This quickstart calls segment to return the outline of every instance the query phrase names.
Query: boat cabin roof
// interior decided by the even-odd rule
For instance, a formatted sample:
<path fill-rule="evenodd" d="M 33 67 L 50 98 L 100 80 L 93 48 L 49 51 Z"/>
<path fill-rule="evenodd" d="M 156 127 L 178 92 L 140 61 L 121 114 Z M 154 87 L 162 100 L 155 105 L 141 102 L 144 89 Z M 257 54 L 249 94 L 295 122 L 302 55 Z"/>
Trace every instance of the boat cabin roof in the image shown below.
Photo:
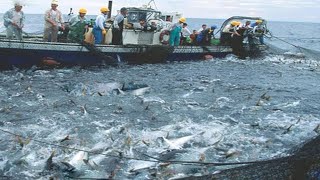
<path fill-rule="evenodd" d="M 266 24 L 267 23 L 266 20 L 260 17 L 256 17 L 240 16 L 233 16 L 231 17 L 224 21 L 225 22 L 221 25 L 221 29 L 222 31 L 225 27 L 226 26 L 232 22 L 233 21 L 239 21 L 244 24 L 247 21 L 251 21 L 262 20 L 262 24 Z"/>

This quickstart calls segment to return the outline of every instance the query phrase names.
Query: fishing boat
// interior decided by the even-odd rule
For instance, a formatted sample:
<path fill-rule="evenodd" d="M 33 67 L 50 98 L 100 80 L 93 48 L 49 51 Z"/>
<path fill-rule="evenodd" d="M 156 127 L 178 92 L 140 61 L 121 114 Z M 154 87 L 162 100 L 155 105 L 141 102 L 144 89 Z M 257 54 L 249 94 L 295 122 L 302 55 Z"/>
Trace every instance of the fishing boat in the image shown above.
<path fill-rule="evenodd" d="M 123 32 L 123 45 L 111 45 L 110 41 L 100 45 L 92 45 L 89 43 L 71 43 L 63 41 L 59 42 L 42 42 L 41 36 L 31 35 L 26 36 L 23 41 L 13 40 L 7 40 L 4 36 L 0 37 L 0 67 L 27 66 L 38 65 L 47 62 L 54 64 L 65 65 L 87 65 L 108 64 L 127 63 L 131 64 L 154 63 L 180 61 L 200 60 L 225 57 L 227 55 L 232 53 L 232 47 L 228 44 L 223 44 L 219 43 L 219 39 L 214 39 L 214 43 L 207 45 L 195 45 L 193 44 L 181 46 L 169 46 L 168 41 L 169 37 L 168 26 L 176 21 L 183 15 L 179 13 L 163 13 L 148 6 L 140 7 L 127 7 L 128 14 L 125 20 L 126 24 L 132 25 L 139 22 L 139 18 L 144 17 L 148 25 L 152 24 L 156 24 L 156 29 L 149 31 L 139 30 L 127 25 Z M 267 49 L 266 45 L 260 43 L 258 39 L 261 35 L 252 31 L 251 34 L 254 40 L 250 43 L 247 41 L 244 42 L 245 51 L 250 55 L 259 54 Z M 223 23 L 218 33 L 222 31 L 231 21 L 240 21 L 243 23 L 247 20 L 255 21 L 260 19 L 264 28 L 266 29 L 266 21 L 259 17 L 246 17 L 236 16 L 228 19 Z"/>

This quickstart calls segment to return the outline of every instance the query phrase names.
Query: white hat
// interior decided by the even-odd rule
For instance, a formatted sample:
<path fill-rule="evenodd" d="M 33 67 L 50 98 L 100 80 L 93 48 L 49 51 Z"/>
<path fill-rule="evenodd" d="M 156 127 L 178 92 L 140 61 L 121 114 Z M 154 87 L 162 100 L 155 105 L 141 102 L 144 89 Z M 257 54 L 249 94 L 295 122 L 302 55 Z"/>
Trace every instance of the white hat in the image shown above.
<path fill-rule="evenodd" d="M 58 5 L 58 0 L 52 0 L 52 3 L 50 4 Z"/>
<path fill-rule="evenodd" d="M 14 4 L 14 6 L 23 6 L 22 2 L 18 1 L 15 1 Z"/>

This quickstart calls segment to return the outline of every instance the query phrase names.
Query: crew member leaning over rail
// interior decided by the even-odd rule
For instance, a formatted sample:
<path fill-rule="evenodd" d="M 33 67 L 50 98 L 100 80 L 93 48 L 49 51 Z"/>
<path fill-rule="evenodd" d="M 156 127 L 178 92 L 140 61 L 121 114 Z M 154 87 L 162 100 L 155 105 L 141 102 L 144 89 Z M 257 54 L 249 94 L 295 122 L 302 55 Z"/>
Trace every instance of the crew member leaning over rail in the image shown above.
<path fill-rule="evenodd" d="M 6 35 L 8 39 L 12 39 L 13 37 L 14 34 L 15 36 L 15 38 L 19 40 L 22 40 L 22 29 L 24 25 L 25 16 L 22 10 L 22 4 L 20 3 L 15 3 L 13 8 L 7 11 L 4 15 L 4 25 L 6 28 Z"/>
<path fill-rule="evenodd" d="M 79 15 L 72 17 L 69 22 L 70 24 L 70 30 L 68 34 L 68 41 L 70 42 L 74 42 L 79 43 L 83 41 L 84 39 L 84 32 L 88 27 L 88 21 L 86 17 L 85 16 L 87 12 L 88 11 L 84 8 L 80 8 L 79 11 Z"/>
<path fill-rule="evenodd" d="M 58 1 L 57 0 L 53 0 L 51 4 L 51 9 L 47 10 L 45 13 L 45 27 L 44 32 L 43 41 L 48 42 L 57 42 L 58 36 L 59 26 L 61 26 L 61 29 L 64 30 L 64 21 L 62 15 L 62 13 L 57 9 L 58 5 Z"/>
<path fill-rule="evenodd" d="M 169 29 L 170 33 L 170 37 L 169 42 L 170 46 L 179 46 L 180 42 L 180 37 L 182 29 L 182 24 L 186 22 L 186 18 L 182 17 L 181 17 L 178 22 L 172 25 Z"/>
<path fill-rule="evenodd" d="M 97 16 L 96 21 L 95 19 L 95 24 L 92 31 L 95 39 L 95 44 L 102 44 L 104 35 L 106 35 L 107 32 L 105 28 L 106 17 L 109 11 L 108 7 L 101 7 L 100 10 L 101 14 Z"/>

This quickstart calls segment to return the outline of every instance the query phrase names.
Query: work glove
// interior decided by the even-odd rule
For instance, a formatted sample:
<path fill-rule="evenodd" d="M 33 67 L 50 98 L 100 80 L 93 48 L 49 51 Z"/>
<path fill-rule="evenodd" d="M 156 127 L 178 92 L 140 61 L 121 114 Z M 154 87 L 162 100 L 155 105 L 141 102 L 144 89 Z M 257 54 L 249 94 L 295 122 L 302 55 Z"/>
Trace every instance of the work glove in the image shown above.
<path fill-rule="evenodd" d="M 102 32 L 103 35 L 106 35 L 107 33 L 105 29 L 103 29 Z"/>

